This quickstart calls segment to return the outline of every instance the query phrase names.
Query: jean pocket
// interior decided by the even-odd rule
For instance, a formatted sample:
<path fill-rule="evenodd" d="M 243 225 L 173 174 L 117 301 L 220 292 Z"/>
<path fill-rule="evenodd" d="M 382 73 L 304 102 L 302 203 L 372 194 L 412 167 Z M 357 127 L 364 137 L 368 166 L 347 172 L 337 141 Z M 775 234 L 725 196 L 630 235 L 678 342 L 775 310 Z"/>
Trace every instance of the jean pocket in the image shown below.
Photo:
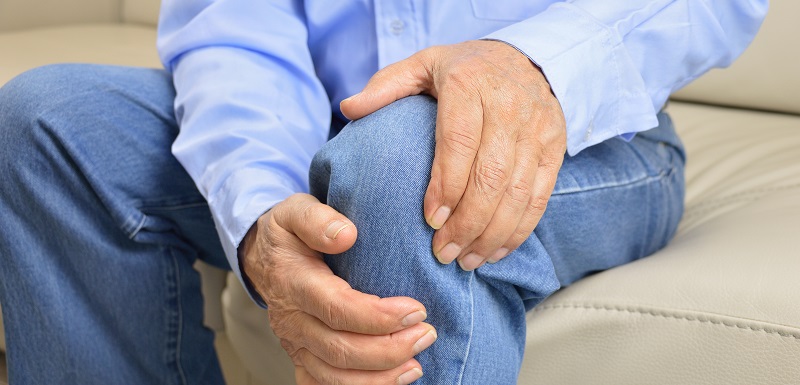
<path fill-rule="evenodd" d="M 471 0 L 473 11 L 476 18 L 481 19 L 501 21 L 521 21 L 531 17 L 543 11 L 550 5 L 549 2 L 543 1 L 510 0 L 505 1 Z"/>

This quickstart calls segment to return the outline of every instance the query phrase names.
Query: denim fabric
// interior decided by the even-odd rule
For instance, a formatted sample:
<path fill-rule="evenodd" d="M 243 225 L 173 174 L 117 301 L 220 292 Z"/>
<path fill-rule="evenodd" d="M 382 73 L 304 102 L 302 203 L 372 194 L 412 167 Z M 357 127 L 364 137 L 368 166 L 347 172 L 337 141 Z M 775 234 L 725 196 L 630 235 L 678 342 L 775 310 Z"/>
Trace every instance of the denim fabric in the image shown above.
<path fill-rule="evenodd" d="M 172 111 L 174 94 L 169 77 L 163 71 L 86 65 L 58 65 L 30 71 L 0 89 L 0 291 L 7 332 L 9 375 L 12 384 L 215 384 L 223 383 L 213 346 L 213 333 L 202 326 L 202 304 L 198 276 L 191 266 L 199 258 L 222 267 L 226 263 L 208 208 L 189 177 L 168 150 L 178 132 Z M 359 238 L 353 250 L 327 258 L 333 269 L 360 290 L 380 295 L 409 295 L 425 303 L 440 337 L 436 344 L 419 356 L 426 374 L 420 384 L 515 384 L 524 346 L 524 312 L 558 288 L 588 274 L 643 257 L 662 247 L 672 235 L 682 212 L 683 152 L 666 115 L 660 115 L 661 126 L 626 142 L 616 138 L 565 159 L 551 203 L 534 236 L 501 262 L 464 273 L 456 264 L 441 266 L 429 251 L 432 232 L 422 217 L 422 200 L 432 160 L 435 101 L 423 95 L 402 100 L 348 126 L 318 153 L 310 175 L 314 193 L 352 219 L 359 228 Z"/>
<path fill-rule="evenodd" d="M 548 208 L 534 234 L 520 248 L 496 264 L 488 264 L 472 272 L 462 271 L 457 264 L 440 265 L 431 252 L 432 229 L 424 222 L 422 203 L 433 157 L 436 104 L 431 97 L 419 96 L 405 98 L 367 117 L 349 124 L 316 155 L 311 170 L 311 189 L 316 196 L 349 217 L 360 231 L 355 246 L 345 253 L 325 258 L 336 274 L 345 278 L 355 289 L 381 296 L 412 296 L 427 307 L 430 323 L 436 327 L 440 335 L 436 343 L 417 357 L 426 373 L 419 384 L 515 384 L 526 340 L 525 312 L 556 290 L 584 276 L 644 257 L 663 247 L 674 234 L 683 209 L 683 150 L 667 115 L 659 114 L 660 127 L 636 136 L 630 143 L 616 138 L 590 148 L 573 157 L 566 157 Z"/>
<path fill-rule="evenodd" d="M 223 384 L 213 344 L 214 333 L 203 326 L 199 276 L 191 266 L 198 257 L 219 265 L 226 263 L 206 205 L 189 177 L 169 151 L 178 130 L 173 116 L 171 80 L 163 71 L 78 65 L 49 66 L 25 73 L 0 89 L 0 295 L 7 337 L 10 384 Z"/>

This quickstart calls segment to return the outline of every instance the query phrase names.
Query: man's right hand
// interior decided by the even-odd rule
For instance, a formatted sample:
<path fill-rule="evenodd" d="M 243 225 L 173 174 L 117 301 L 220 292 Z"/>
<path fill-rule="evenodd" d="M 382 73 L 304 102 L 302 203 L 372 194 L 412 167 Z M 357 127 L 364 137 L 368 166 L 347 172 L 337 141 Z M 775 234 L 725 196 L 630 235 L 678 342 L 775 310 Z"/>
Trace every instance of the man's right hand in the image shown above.
<path fill-rule="evenodd" d="M 406 297 L 381 298 L 356 291 L 346 282 L 333 274 L 322 258 L 322 253 L 339 254 L 353 246 L 357 235 L 356 227 L 346 217 L 307 194 L 295 194 L 266 212 L 249 231 L 242 244 L 242 270 L 267 304 L 270 324 L 296 366 L 296 378 L 299 385 L 326 384 L 409 384 L 422 376 L 421 366 L 413 357 L 436 341 L 436 332 L 432 326 L 422 321 L 426 318 L 425 307 L 416 300 Z"/>

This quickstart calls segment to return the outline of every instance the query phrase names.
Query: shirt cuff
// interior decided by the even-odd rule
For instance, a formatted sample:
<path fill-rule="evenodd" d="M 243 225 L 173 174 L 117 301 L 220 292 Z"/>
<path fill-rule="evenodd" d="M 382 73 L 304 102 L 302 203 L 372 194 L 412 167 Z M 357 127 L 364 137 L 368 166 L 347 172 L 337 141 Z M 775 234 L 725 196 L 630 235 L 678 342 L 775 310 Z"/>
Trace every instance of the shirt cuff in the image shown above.
<path fill-rule="evenodd" d="M 208 202 L 212 215 L 224 252 L 233 272 L 247 290 L 249 297 L 260 306 L 266 308 L 266 304 L 254 287 L 242 273 L 238 249 L 247 232 L 258 219 L 275 205 L 286 199 L 297 191 L 298 186 L 289 186 L 279 181 L 288 179 L 263 169 L 243 169 L 231 175 L 220 190 L 216 193 L 210 196 Z M 272 181 L 275 183 L 265 183 L 258 192 L 238 191 L 233 187 L 239 185 L 248 180 Z M 265 189 L 264 186 L 272 186 Z"/>
<path fill-rule="evenodd" d="M 633 133 L 648 130 L 658 125 L 656 113 L 642 77 L 630 57 L 618 32 L 602 23 L 584 11 L 568 3 L 557 3 L 538 15 L 488 35 L 485 39 L 498 40 L 510 44 L 526 55 L 541 68 L 562 108 L 567 126 L 567 151 L 573 156 L 586 148 L 617 136 L 631 137 Z"/>

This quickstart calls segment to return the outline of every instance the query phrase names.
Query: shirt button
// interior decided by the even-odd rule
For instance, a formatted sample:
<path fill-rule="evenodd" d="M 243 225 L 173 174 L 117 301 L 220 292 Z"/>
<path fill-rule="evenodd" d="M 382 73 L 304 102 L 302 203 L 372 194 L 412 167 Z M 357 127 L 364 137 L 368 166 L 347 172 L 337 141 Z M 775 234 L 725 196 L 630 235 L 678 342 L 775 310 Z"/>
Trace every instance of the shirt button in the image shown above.
<path fill-rule="evenodd" d="M 405 28 L 405 24 L 402 20 L 398 19 L 394 19 L 390 24 L 390 28 L 391 32 L 395 35 L 399 35 L 402 34 Z"/>

